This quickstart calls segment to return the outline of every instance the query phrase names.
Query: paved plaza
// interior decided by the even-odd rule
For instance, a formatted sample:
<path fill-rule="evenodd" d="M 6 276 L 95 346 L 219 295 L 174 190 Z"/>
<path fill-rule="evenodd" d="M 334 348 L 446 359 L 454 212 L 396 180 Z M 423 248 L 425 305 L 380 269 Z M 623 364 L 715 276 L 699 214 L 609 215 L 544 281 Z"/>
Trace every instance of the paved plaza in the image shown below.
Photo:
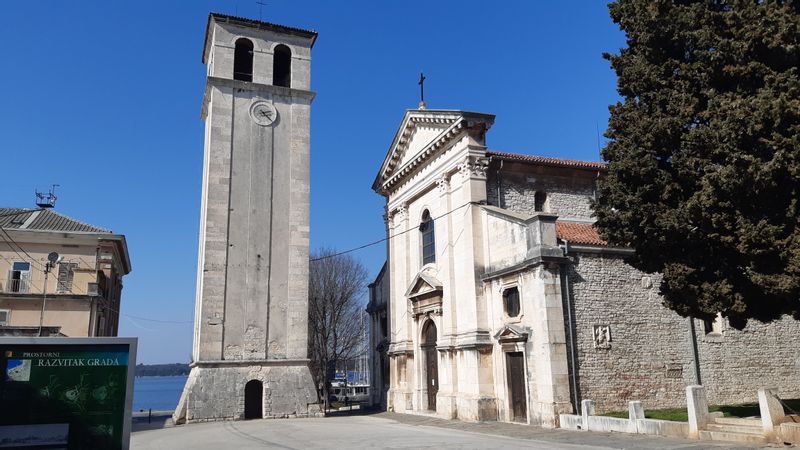
<path fill-rule="evenodd" d="M 600 433 L 545 429 L 529 426 L 504 423 L 470 423 L 443 420 L 430 417 L 382 413 L 371 415 L 345 416 L 311 419 L 258 420 L 230 422 L 215 422 L 133 432 L 131 449 L 143 450 L 178 449 L 185 448 L 195 450 L 216 449 L 347 449 L 372 448 L 405 449 L 441 448 L 456 449 L 611 449 L 737 449 L 752 448 L 727 444 L 614 433 Z"/>

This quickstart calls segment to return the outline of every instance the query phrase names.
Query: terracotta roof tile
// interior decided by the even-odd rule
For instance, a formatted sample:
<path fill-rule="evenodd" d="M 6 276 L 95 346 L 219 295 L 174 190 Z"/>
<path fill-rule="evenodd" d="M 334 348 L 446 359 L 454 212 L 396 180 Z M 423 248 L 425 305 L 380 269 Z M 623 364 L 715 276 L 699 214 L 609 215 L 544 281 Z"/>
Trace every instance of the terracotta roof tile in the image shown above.
<path fill-rule="evenodd" d="M 609 244 L 602 239 L 593 224 L 557 221 L 556 228 L 558 238 L 576 244 L 600 246 L 606 246 Z"/>
<path fill-rule="evenodd" d="M 581 168 L 607 170 L 607 164 L 600 162 L 561 159 L 557 158 L 540 156 L 519 154 L 495 151 L 488 151 L 487 156 L 508 160 L 521 162 L 542 164 L 551 166 Z"/>

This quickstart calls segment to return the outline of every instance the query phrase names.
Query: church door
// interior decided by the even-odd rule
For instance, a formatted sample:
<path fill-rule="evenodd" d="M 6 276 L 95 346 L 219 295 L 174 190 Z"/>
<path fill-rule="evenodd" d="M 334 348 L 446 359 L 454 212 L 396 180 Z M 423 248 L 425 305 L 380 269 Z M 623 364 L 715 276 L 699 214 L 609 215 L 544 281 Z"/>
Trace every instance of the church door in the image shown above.
<path fill-rule="evenodd" d="M 424 340 L 422 346 L 425 356 L 426 369 L 425 371 L 426 375 L 427 401 L 429 410 L 436 411 L 436 396 L 438 392 L 438 357 L 436 348 L 437 332 L 435 324 L 431 321 L 428 321 L 423 334 Z"/>
<path fill-rule="evenodd" d="M 263 393 L 263 386 L 261 381 L 257 380 L 250 380 L 245 387 L 245 419 L 260 419 L 263 417 L 262 413 Z"/>
<path fill-rule="evenodd" d="M 507 380 L 509 388 L 511 412 L 512 412 L 512 420 L 516 422 L 527 422 L 527 401 L 525 387 L 524 360 L 522 352 L 510 352 L 506 353 L 507 363 Z"/>

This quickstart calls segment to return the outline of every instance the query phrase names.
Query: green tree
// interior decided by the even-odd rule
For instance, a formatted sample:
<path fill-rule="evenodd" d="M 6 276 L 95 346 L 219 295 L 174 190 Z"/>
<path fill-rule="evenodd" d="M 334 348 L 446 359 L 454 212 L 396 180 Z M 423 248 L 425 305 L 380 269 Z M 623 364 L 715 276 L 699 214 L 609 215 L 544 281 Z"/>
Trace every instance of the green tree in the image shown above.
<path fill-rule="evenodd" d="M 800 320 L 800 77 L 800 2 L 725 0 L 690 1 L 618 0 L 608 5 L 612 18 L 626 34 L 628 46 L 615 55 L 605 55 L 618 77 L 618 91 L 623 100 L 610 107 L 611 116 L 605 136 L 610 140 L 601 154 L 609 164 L 608 176 L 599 183 L 599 195 L 594 205 L 598 229 L 611 244 L 632 247 L 636 252 L 630 263 L 646 272 L 663 272 L 661 291 L 665 305 L 682 315 L 710 319 L 720 311 L 734 327 L 742 329 L 750 318 L 767 322 L 788 314 Z"/>

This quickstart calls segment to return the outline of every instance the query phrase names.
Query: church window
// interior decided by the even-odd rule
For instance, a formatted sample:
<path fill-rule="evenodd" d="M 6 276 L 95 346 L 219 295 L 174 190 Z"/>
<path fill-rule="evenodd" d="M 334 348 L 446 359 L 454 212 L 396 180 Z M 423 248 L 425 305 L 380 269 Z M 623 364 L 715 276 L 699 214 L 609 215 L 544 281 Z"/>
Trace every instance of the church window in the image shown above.
<path fill-rule="evenodd" d="M 503 297 L 504 309 L 508 317 L 517 317 L 520 312 L 520 303 L 519 292 L 517 287 L 511 287 L 513 288 L 506 289 L 503 293 Z"/>
<path fill-rule="evenodd" d="M 537 191 L 534 195 L 534 212 L 545 212 L 547 196 L 545 192 Z"/>
<path fill-rule="evenodd" d="M 252 42 L 248 39 L 244 38 L 240 38 L 235 42 L 234 61 L 234 79 L 242 81 L 252 82 L 253 76 L 253 51 L 254 47 Z"/>
<path fill-rule="evenodd" d="M 720 312 L 713 320 L 704 320 L 704 330 L 706 335 L 722 335 L 723 329 L 723 318 Z"/>
<path fill-rule="evenodd" d="M 425 210 L 422 216 L 422 220 L 419 227 L 421 235 L 422 247 L 422 263 L 423 265 L 435 262 L 435 241 L 434 222 L 430 215 L 429 211 Z"/>
<path fill-rule="evenodd" d="M 291 51 L 288 46 L 282 44 L 275 47 L 273 58 L 273 85 L 277 86 L 290 87 L 291 81 Z"/>

